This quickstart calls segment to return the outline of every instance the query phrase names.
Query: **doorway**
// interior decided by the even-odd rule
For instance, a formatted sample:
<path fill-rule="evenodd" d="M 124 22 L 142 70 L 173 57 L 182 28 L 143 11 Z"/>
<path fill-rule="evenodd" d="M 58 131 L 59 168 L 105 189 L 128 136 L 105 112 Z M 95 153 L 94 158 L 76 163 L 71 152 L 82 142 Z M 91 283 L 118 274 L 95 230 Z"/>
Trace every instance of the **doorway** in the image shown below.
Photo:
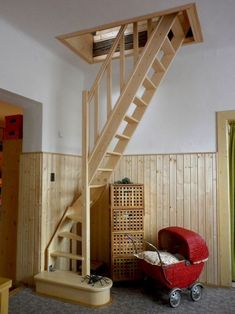
<path fill-rule="evenodd" d="M 23 142 L 20 143 L 17 148 L 12 148 L 13 143 L 9 141 L 8 153 L 7 157 L 5 158 L 8 162 L 11 158 L 15 159 L 16 151 L 25 153 L 42 151 L 42 103 L 20 95 L 4 89 L 0 88 L 0 109 L 4 108 L 3 104 L 12 105 L 8 108 L 18 107 L 24 115 L 23 132 Z M 0 259 L 0 276 L 4 276 L 18 281 L 20 280 L 19 275 L 21 267 L 21 260 L 17 257 L 19 248 L 16 244 L 20 243 L 22 248 L 23 246 L 20 227 L 24 229 L 24 226 L 17 226 L 17 219 L 15 219 L 10 226 L 4 223 L 4 228 L 0 225 L 0 243 L 4 248 L 5 252 L 3 261 L 1 256 Z M 8 169 L 7 173 L 3 168 L 3 175 L 9 174 L 12 184 L 10 184 L 8 179 L 4 177 L 2 182 L 3 186 L 3 208 L 5 208 L 0 212 L 6 216 L 6 212 L 9 208 L 8 204 L 5 203 L 15 198 L 15 201 L 18 202 L 18 198 L 17 194 L 19 189 L 15 187 L 17 183 L 15 172 L 14 166 L 12 169 Z M 16 228 L 18 233 L 14 235 L 17 241 L 12 242 L 6 247 L 5 243 L 11 235 L 12 229 L 16 232 Z M 7 189 L 11 190 L 12 195 L 8 193 L 8 198 L 4 197 L 4 194 L 7 193 Z M 24 208 L 19 208 L 18 212 L 19 216 L 24 210 Z M 15 165 L 19 164 L 19 158 L 16 160 Z M 14 113 L 8 111 L 8 114 L 12 115 Z M 0 246 L 0 255 L 3 249 Z M 13 264 L 10 266 L 10 258 Z M 1 272 L 1 267 L 5 270 Z M 4 150 L 4 145 L 2 145 L 3 149 Z M 5 153 L 3 150 L 3 156 Z M 2 160 L 4 161 L 4 155 Z M 9 165 L 11 163 L 5 163 Z M 7 183 L 9 187 L 6 187 Z M 5 240 L 3 235 L 5 235 Z M 8 256 L 10 256 L 9 260 Z M 5 191 L 4 189 L 5 184 Z"/>
<path fill-rule="evenodd" d="M 18 203 L 19 181 L 19 158 L 22 151 L 22 123 L 17 123 L 21 120 L 23 113 L 23 108 L 0 101 L 0 179 L 0 276 L 10 278 L 14 281 L 16 277 L 17 233 Z M 11 127 L 9 129 L 9 122 Z M 6 120 L 7 122 L 7 128 L 6 125 Z"/>
<path fill-rule="evenodd" d="M 232 286 L 232 274 L 231 251 L 232 253 L 231 244 L 231 228 L 230 205 L 229 176 L 229 125 L 230 121 L 235 120 L 235 111 L 224 111 L 222 112 L 217 112 L 217 139 L 218 161 L 218 167 L 217 169 L 218 177 L 217 206 L 218 210 L 218 232 L 219 230 L 218 241 L 219 251 L 218 260 L 220 268 L 220 284 L 226 286 Z"/>

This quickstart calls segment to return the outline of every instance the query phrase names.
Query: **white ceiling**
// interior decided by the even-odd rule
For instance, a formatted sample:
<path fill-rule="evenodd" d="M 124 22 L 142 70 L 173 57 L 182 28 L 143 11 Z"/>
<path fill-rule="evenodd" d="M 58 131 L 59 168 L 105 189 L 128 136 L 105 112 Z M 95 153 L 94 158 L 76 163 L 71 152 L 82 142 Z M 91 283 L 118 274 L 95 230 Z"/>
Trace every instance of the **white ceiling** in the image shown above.
<path fill-rule="evenodd" d="M 0 0 L 0 18 L 2 18 L 15 27 L 28 35 L 57 54 L 73 62 L 77 57 L 59 42 L 54 38 L 58 35 L 76 31 L 102 24 L 153 12 L 159 11 L 191 2 L 190 0 L 90 0 Z M 212 45 L 217 43 L 220 45 L 229 44 L 233 37 L 233 31 L 235 27 L 235 0 L 196 0 L 199 15 L 205 40 Z"/>

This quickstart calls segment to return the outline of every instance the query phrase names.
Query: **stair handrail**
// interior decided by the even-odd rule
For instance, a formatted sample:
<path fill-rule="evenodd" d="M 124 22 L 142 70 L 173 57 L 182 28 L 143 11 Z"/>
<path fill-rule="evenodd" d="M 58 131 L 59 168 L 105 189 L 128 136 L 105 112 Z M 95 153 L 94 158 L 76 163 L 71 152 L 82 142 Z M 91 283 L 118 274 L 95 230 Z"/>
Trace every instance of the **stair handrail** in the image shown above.
<path fill-rule="evenodd" d="M 121 26 L 113 44 L 109 52 L 106 57 L 105 61 L 103 62 L 101 67 L 91 88 L 89 92 L 88 104 L 89 103 L 90 103 L 98 86 L 98 85 L 102 78 L 108 66 L 112 60 L 114 54 L 126 29 L 127 25 L 127 24 Z"/>

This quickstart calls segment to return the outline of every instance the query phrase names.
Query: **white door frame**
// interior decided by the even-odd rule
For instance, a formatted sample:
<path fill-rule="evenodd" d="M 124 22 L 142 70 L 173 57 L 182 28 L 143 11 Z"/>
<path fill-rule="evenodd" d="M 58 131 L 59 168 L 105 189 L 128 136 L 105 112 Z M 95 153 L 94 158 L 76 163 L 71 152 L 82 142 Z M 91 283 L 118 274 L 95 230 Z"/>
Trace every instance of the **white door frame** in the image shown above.
<path fill-rule="evenodd" d="M 231 238 L 230 215 L 230 206 L 229 183 L 229 172 L 228 137 L 228 129 L 229 121 L 235 120 L 235 111 L 223 111 L 221 112 L 217 112 L 217 149 L 218 153 L 217 164 L 217 176 L 218 180 L 217 187 L 217 198 L 218 220 L 218 248 L 219 256 L 218 254 L 219 272 L 219 284 L 223 286 L 232 286 L 231 254 Z"/>

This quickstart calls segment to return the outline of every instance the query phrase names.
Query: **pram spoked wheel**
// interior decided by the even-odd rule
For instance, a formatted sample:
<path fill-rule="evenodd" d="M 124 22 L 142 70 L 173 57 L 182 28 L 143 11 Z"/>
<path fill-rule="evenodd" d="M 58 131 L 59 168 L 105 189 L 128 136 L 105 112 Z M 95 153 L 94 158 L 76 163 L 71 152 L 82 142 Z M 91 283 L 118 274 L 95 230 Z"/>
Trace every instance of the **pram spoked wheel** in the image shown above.
<path fill-rule="evenodd" d="M 199 301 L 201 299 L 202 295 L 202 285 L 200 283 L 196 283 L 198 284 L 195 284 L 191 287 L 190 292 L 190 296 L 193 301 Z"/>
<path fill-rule="evenodd" d="M 169 292 L 169 303 L 172 308 L 174 308 L 178 307 L 181 301 L 181 289 L 177 288 L 175 288 Z"/>

